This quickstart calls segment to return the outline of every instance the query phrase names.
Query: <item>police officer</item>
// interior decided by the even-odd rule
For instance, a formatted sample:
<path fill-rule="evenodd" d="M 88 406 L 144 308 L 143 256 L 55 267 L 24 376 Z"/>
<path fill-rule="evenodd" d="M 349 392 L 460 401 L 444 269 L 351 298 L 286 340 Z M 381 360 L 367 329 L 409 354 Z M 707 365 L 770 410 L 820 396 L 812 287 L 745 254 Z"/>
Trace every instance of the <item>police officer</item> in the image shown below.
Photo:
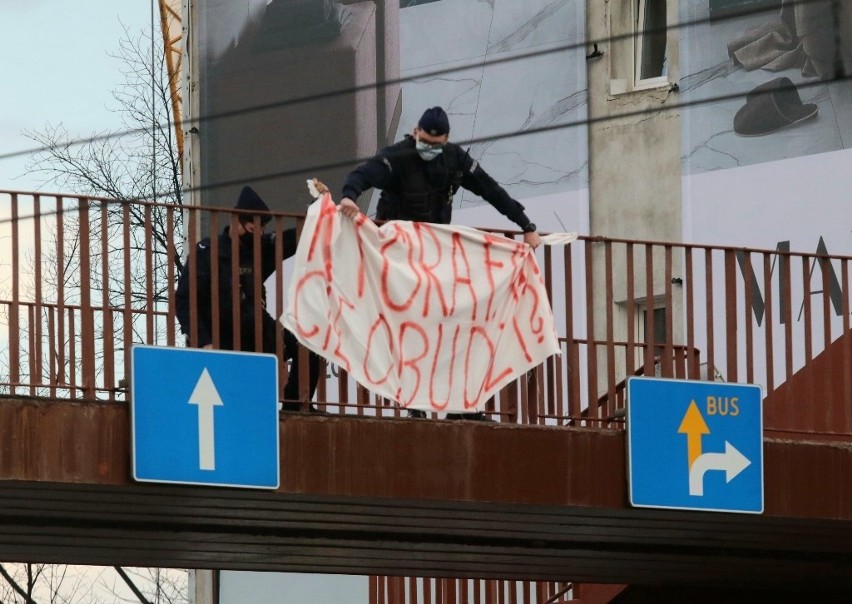
<path fill-rule="evenodd" d="M 384 149 L 349 174 L 343 187 L 339 211 L 353 219 L 359 211 L 356 201 L 365 190 L 374 187 L 382 191 L 378 204 L 376 218 L 380 220 L 396 219 L 447 224 L 451 222 L 453 196 L 460 187 L 470 191 L 486 200 L 500 212 L 515 223 L 524 232 L 524 241 L 535 249 L 541 242 L 536 226 L 527 217 L 521 204 L 515 200 L 461 147 L 449 141 L 449 119 L 442 107 L 433 107 L 424 112 L 412 134 L 395 144 Z"/>
<path fill-rule="evenodd" d="M 183 334 L 190 336 L 190 284 L 194 278 L 197 295 L 196 319 L 198 336 L 197 346 L 207 349 L 212 348 L 213 319 L 212 314 L 214 298 L 218 306 L 219 349 L 234 350 L 233 292 L 232 285 L 232 236 L 239 237 L 238 282 L 239 324 L 235 326 L 239 329 L 240 351 L 255 351 L 255 328 L 257 320 L 261 322 L 262 352 L 276 353 L 276 320 L 266 312 L 266 292 L 263 283 L 278 268 L 275 263 L 275 234 L 260 232 L 260 274 L 255 274 L 254 252 L 255 214 L 260 217 L 261 231 L 270 220 L 269 207 L 251 187 L 244 186 L 234 209 L 244 211 L 239 214 L 236 232 L 232 233 L 230 226 L 226 226 L 218 237 L 218 292 L 212 292 L 211 238 L 201 239 L 192 252 L 195 256 L 195 276 L 190 275 L 191 263 L 187 261 L 179 278 L 176 293 L 176 315 Z M 295 411 L 300 410 L 298 381 L 299 371 L 298 341 L 286 328 L 283 332 L 285 358 L 292 359 L 290 374 L 284 389 L 284 410 Z M 295 228 L 283 231 L 283 258 L 295 255 L 297 244 Z M 310 395 L 312 399 L 318 381 L 319 359 L 313 352 L 309 354 Z M 261 284 L 261 309 L 259 317 L 255 316 L 254 284 L 258 278 Z"/>
<path fill-rule="evenodd" d="M 376 216 L 379 220 L 406 220 L 446 224 L 451 222 L 453 196 L 461 186 L 486 200 L 500 212 L 519 226 L 523 233 L 524 241 L 534 249 L 542 243 L 536 227 L 526 216 L 523 205 L 514 199 L 461 147 L 449 141 L 449 119 L 442 107 L 431 107 L 424 112 L 413 132 L 401 141 L 384 149 L 349 174 L 343 187 L 339 211 L 352 219 L 360 212 L 356 200 L 366 190 L 373 187 L 381 190 Z M 448 419 L 485 419 L 482 413 L 469 414 L 447 414 Z M 425 417 L 425 411 L 409 410 L 409 417 Z"/>

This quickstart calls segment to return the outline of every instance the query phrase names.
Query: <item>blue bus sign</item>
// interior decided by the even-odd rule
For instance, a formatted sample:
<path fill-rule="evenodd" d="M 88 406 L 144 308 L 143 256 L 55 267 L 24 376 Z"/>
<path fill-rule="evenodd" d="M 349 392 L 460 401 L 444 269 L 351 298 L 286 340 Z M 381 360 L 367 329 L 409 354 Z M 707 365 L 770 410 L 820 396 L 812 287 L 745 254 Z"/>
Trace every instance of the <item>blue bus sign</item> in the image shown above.
<path fill-rule="evenodd" d="M 763 437 L 761 388 L 755 385 L 634 377 L 627 381 L 627 429 L 630 502 L 632 506 L 746 513 L 763 513 Z"/>

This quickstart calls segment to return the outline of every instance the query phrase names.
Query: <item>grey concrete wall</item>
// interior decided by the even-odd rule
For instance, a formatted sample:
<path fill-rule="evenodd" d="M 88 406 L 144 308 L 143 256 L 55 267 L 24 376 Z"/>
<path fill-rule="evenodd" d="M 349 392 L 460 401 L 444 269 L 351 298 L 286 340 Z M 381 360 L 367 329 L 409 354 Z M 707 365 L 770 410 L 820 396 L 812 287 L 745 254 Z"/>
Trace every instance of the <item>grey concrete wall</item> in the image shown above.
<path fill-rule="evenodd" d="M 631 0 L 613 0 L 609 2 L 587 2 L 587 38 L 590 46 L 596 41 L 604 56 L 588 60 L 589 118 L 590 234 L 605 237 L 677 242 L 682 241 L 681 194 L 681 141 L 679 112 L 667 108 L 678 102 L 677 93 L 668 86 L 633 92 L 633 49 Z M 668 82 L 676 84 L 679 70 L 677 29 L 670 29 L 667 35 Z M 624 289 L 616 288 L 614 323 L 616 338 L 625 339 L 627 326 Z M 606 301 L 601 290 L 596 295 L 594 338 L 602 338 L 605 334 Z M 665 290 L 662 247 L 654 259 L 654 296 L 661 296 Z M 644 302 L 646 286 L 643 269 L 637 273 L 634 300 Z M 674 308 L 674 338 L 680 337 L 682 318 L 681 304 Z M 667 18 L 670 25 L 677 23 L 677 1 L 669 0 Z M 603 283 L 603 258 L 595 266 L 595 283 Z M 627 273 L 623 261 L 618 261 L 613 270 L 616 278 Z M 674 271 L 678 275 L 680 263 L 676 257 Z"/>
<path fill-rule="evenodd" d="M 358 158 L 370 157 L 376 151 L 378 139 L 376 77 L 376 5 L 370 1 L 345 6 L 348 13 L 336 38 L 288 46 L 285 33 L 265 31 L 263 20 L 242 34 L 241 42 L 211 66 L 202 93 L 202 114 L 224 116 L 200 125 L 203 146 L 202 172 L 205 188 L 201 203 L 208 206 L 232 207 L 242 186 L 249 183 L 274 211 L 303 212 L 311 200 L 305 181 L 317 176 L 334 192 L 339 191 L 348 172 L 356 166 Z"/>
<path fill-rule="evenodd" d="M 611 80 L 632 78 L 632 38 L 628 37 L 632 20 L 623 17 L 630 8 L 630 1 L 616 0 L 607 3 L 587 2 L 587 35 L 590 42 L 621 37 L 612 43 L 598 43 L 605 56 L 588 61 L 589 111 L 591 122 L 589 133 L 591 230 L 593 235 L 673 241 L 681 241 L 681 147 L 679 113 L 666 107 L 678 102 L 677 94 L 666 88 L 611 94 Z M 670 30 L 668 36 L 669 81 L 676 84 L 678 75 L 678 36 L 676 30 Z M 668 15 L 669 23 L 676 24 L 677 2 L 669 0 Z"/>

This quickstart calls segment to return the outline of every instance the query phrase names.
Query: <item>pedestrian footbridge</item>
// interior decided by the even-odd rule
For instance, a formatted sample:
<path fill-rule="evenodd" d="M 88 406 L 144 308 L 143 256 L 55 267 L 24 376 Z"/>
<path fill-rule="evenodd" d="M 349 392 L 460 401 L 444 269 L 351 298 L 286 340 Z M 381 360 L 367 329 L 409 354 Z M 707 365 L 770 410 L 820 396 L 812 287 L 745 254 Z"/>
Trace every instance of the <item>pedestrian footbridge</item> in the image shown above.
<path fill-rule="evenodd" d="M 185 346 L 175 322 L 173 291 L 185 244 L 197 241 L 206 224 L 218 231 L 231 217 L 222 211 L 53 195 L 4 192 L 12 211 L 0 234 L 0 425 L 0 559 L 7 561 L 334 573 L 530 582 L 536 585 L 574 584 L 576 600 L 582 601 L 580 584 L 611 584 L 630 602 L 676 592 L 685 597 L 808 594 L 839 601 L 852 590 L 852 343 L 850 336 L 849 258 L 820 254 L 580 237 L 568 247 L 543 249 L 539 259 L 554 312 L 562 352 L 499 391 L 485 406 L 490 422 L 450 421 L 437 414 L 413 420 L 393 404 L 356 385 L 339 367 L 327 366 L 315 400 L 322 413 L 282 412 L 279 417 L 280 479 L 277 489 L 249 489 L 133 481 L 132 464 L 131 354 L 132 345 Z M 626 420 L 628 379 L 633 376 L 688 379 L 700 384 L 760 384 L 762 408 L 763 512 L 749 514 L 635 507 L 630 504 Z M 558 589 L 530 588 L 527 602 L 559 602 Z M 271 224 L 278 233 L 299 218 L 280 215 Z M 282 300 L 285 278 L 276 276 L 267 286 Z M 253 447 L 251 433 L 240 446 Z"/>

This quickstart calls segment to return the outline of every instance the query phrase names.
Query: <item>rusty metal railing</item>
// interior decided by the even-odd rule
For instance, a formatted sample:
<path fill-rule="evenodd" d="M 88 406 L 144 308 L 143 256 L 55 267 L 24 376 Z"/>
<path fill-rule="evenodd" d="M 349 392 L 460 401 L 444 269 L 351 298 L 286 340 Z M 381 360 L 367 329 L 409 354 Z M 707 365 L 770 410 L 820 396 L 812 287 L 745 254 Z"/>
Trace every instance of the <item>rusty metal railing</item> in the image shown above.
<path fill-rule="evenodd" d="M 369 578 L 368 604 L 566 604 L 570 602 L 605 602 L 612 600 L 628 586 L 616 584 L 596 584 L 550 581 L 488 580 L 445 578 L 373 576 Z"/>
<path fill-rule="evenodd" d="M 561 582 L 540 582 L 497 580 L 477 580 L 446 578 L 391 577 L 370 577 L 368 604 L 550 604 L 557 604 L 574 601 L 578 591 L 582 593 L 582 586 Z"/>
<path fill-rule="evenodd" d="M 501 390 L 486 405 L 491 418 L 504 422 L 559 426 L 621 427 L 626 378 L 637 375 L 758 383 L 764 387 L 766 429 L 852 436 L 852 340 L 850 328 L 849 260 L 847 256 L 674 243 L 584 237 L 567 247 L 545 247 L 538 252 L 563 351 Z M 151 202 L 133 202 L 40 193 L 0 192 L 0 395 L 120 402 L 126 400 L 130 364 L 129 351 L 133 344 L 181 346 L 198 344 L 198 316 L 192 311 L 188 339 L 181 331 L 175 308 L 175 287 L 187 254 L 208 233 L 236 227 L 238 216 L 228 209 L 191 208 Z M 400 416 L 400 408 L 360 387 L 339 367 L 323 366 L 314 404 L 328 413 L 379 416 Z M 284 260 L 284 234 L 289 227 L 301 228 L 303 217 L 275 212 L 266 231 L 277 234 L 272 261 L 278 267 Z M 270 312 L 286 292 L 286 271 L 276 271 L 266 284 Z M 237 330 L 232 347 L 260 350 L 264 344 L 260 328 L 245 337 Z M 306 405 L 308 376 L 307 352 L 301 352 L 300 400 Z M 274 351 L 281 360 L 282 381 L 287 373 L 281 337 L 276 337 Z M 236 320 L 240 301 L 232 299 L 227 311 Z M 219 346 L 222 335 L 214 327 L 212 346 Z M 198 292 L 190 290 L 191 308 L 197 308 Z M 261 296 L 254 295 L 255 311 L 262 312 Z M 217 258 L 219 242 L 214 236 L 209 242 Z M 229 274 L 238 279 L 236 265 Z"/>

